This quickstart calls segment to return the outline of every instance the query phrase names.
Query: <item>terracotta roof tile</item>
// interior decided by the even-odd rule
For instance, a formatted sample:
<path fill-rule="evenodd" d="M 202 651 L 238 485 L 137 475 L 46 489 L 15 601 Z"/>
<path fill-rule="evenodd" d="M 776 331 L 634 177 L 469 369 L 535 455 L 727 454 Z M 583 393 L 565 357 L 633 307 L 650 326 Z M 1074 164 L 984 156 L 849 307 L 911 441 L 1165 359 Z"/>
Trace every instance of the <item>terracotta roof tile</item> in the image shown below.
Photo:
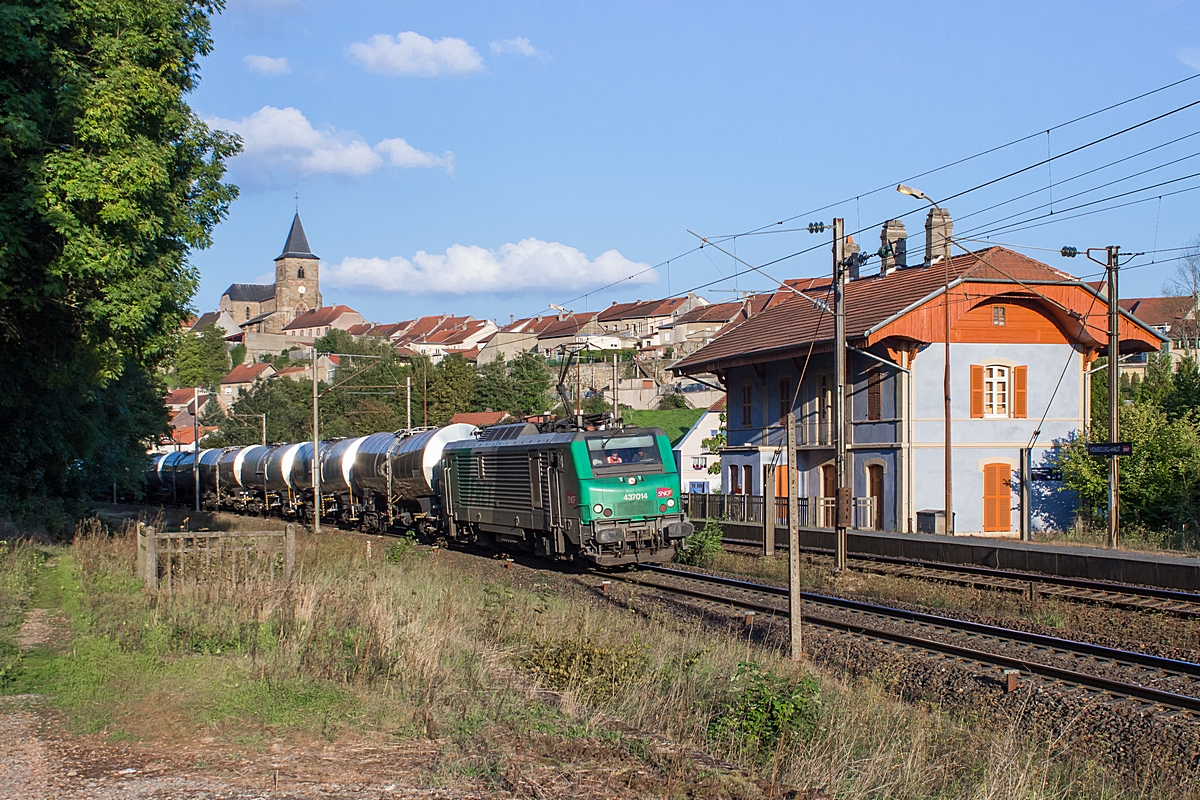
<path fill-rule="evenodd" d="M 257 363 L 253 364 L 241 364 L 231 370 L 219 383 L 224 384 L 249 383 L 263 376 L 269 370 L 274 374 L 274 369 L 272 365 L 267 363 Z"/>
<path fill-rule="evenodd" d="M 299 315 L 283 328 L 284 331 L 331 325 L 345 314 L 358 314 L 351 308 L 344 305 L 332 305 L 308 311 Z"/>

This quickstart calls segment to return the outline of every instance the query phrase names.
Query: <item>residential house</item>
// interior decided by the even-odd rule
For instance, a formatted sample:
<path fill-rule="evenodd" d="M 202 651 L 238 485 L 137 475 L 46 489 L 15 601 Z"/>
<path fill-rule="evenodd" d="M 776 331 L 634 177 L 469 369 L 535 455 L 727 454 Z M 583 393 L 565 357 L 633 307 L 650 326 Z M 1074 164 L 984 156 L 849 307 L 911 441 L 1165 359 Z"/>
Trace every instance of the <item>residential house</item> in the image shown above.
<path fill-rule="evenodd" d="M 719 470 L 715 475 L 708 470 L 714 467 L 719 468 L 719 456 L 710 452 L 702 443 L 705 439 L 711 439 L 717 436 L 722 424 L 720 418 L 725 410 L 725 399 L 721 398 L 712 404 L 680 440 L 673 447 L 677 469 L 680 476 L 682 491 L 701 494 L 706 494 L 720 491 L 722 487 L 722 477 Z"/>
<path fill-rule="evenodd" d="M 438 363 L 448 355 L 454 353 L 465 354 L 474 351 L 477 356 L 479 344 L 497 331 L 496 325 L 489 320 L 476 320 L 468 317 L 453 325 L 443 324 L 431 332 L 408 342 L 406 346 L 429 357 L 432 363 Z"/>
<path fill-rule="evenodd" d="M 687 297 L 658 300 L 638 301 L 627 303 L 614 303 L 598 313 L 597 319 L 600 329 L 605 333 L 614 334 L 624 339 L 641 340 L 648 339 L 647 347 L 661 344 L 656 335 L 660 326 L 699 306 L 707 305 L 708 301 L 690 292 Z"/>
<path fill-rule="evenodd" d="M 501 355 L 509 362 L 524 352 L 538 352 L 538 336 L 559 319 L 555 316 L 537 316 L 518 320 L 510 320 L 509 324 L 499 328 L 481 347 L 476 363 L 485 364 L 495 360 Z"/>
<path fill-rule="evenodd" d="M 542 329 L 537 338 L 537 349 L 543 355 L 549 357 L 558 355 L 562 346 L 572 350 L 583 348 L 589 337 L 602 336 L 603 332 L 598 320 L 599 312 L 560 314 L 547 326 Z"/>
<path fill-rule="evenodd" d="M 845 400 L 849 474 L 858 527 L 913 532 L 918 510 L 944 510 L 944 449 L 943 374 L 947 344 L 945 320 L 949 306 L 954 530 L 960 533 L 1008 534 L 1019 525 L 1015 476 L 1022 448 L 1032 444 L 1034 464 L 1048 464 L 1058 444 L 1085 427 L 1090 404 L 1087 371 L 1107 347 L 1105 298 L 1077 278 L 1003 247 L 991 247 L 924 266 L 902 267 L 890 258 L 880 273 L 846 283 L 847 377 Z M 835 487 L 833 323 L 827 312 L 800 296 L 779 291 L 762 312 L 737 325 L 671 367 L 678 375 L 715 374 L 728 390 L 727 447 L 722 451 L 723 491 L 761 494 L 765 464 L 786 464 L 786 417 L 796 420 L 798 483 L 813 523 L 829 526 Z M 1034 485 L 1033 523 L 1036 528 L 1056 528 L 1069 524 L 1075 500 L 1051 482 Z M 1122 354 L 1159 350 L 1161 335 L 1127 313 L 1121 316 L 1120 345 Z M 829 284 L 812 286 L 806 294 L 833 305 Z M 786 468 L 775 471 L 777 494 L 786 486 Z"/>
<path fill-rule="evenodd" d="M 238 334 L 240 330 L 238 325 L 228 311 L 222 310 L 207 312 L 188 322 L 187 328 L 198 333 L 210 324 L 216 326 L 226 337 Z"/>
<path fill-rule="evenodd" d="M 269 380 L 278 373 L 270 363 L 243 363 L 230 371 L 220 382 L 220 392 L 218 398 L 223 408 L 227 409 L 255 385 Z"/>
<path fill-rule="evenodd" d="M 1166 339 L 1162 351 L 1171 356 L 1173 366 L 1186 356 L 1200 358 L 1200 339 L 1197 332 L 1197 324 L 1200 319 L 1200 302 L 1189 296 L 1170 296 L 1166 297 L 1131 298 L 1118 300 L 1119 306 L 1152 328 Z M 1121 374 L 1135 373 L 1144 377 L 1148 360 L 1148 353 L 1137 353 L 1125 357 L 1121 362 Z"/>
<path fill-rule="evenodd" d="M 460 412 L 453 415 L 448 424 L 464 423 L 473 425 L 479 428 L 484 428 L 502 423 L 519 421 L 506 411 L 485 411 L 483 412 Z"/>
<path fill-rule="evenodd" d="M 695 351 L 712 340 L 727 326 L 750 318 L 763 310 L 773 295 L 768 293 L 749 296 L 739 301 L 700 305 L 658 326 L 662 348 L 670 348 L 672 357 L 680 357 Z"/>
<path fill-rule="evenodd" d="M 308 311 L 299 315 L 283 328 L 283 332 L 286 336 L 303 337 L 310 341 L 328 334 L 333 329 L 347 330 L 363 323 L 363 318 L 358 312 L 344 305 L 334 305 Z"/>
<path fill-rule="evenodd" d="M 173 414 L 191 410 L 193 406 L 193 402 L 198 390 L 191 388 L 174 389 L 164 397 L 164 405 Z M 203 409 L 209 398 L 208 390 L 198 389 L 199 408 Z"/>

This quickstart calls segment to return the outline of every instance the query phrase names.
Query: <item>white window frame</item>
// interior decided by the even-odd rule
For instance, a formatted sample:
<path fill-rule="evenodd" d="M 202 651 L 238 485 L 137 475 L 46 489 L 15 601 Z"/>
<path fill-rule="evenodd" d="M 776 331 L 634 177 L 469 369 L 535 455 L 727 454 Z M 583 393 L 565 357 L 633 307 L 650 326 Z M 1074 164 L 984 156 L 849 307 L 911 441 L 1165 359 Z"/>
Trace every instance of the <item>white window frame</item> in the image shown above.
<path fill-rule="evenodd" d="M 692 466 L 693 470 L 706 470 L 708 466 L 706 456 L 692 456 Z"/>
<path fill-rule="evenodd" d="M 1012 384 L 1013 368 L 1007 365 L 994 363 L 983 365 L 983 417 L 996 419 L 1011 417 L 1012 401 Z"/>

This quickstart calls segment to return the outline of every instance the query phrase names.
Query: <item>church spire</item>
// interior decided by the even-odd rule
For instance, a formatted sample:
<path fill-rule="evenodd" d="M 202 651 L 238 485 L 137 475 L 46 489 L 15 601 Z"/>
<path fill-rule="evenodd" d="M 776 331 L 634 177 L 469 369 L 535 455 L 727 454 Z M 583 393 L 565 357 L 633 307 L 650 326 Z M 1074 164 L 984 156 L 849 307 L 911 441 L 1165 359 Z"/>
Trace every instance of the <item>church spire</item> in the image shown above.
<path fill-rule="evenodd" d="M 274 260 L 278 261 L 285 258 L 293 258 L 319 260 L 311 251 L 297 210 L 295 215 L 282 253 Z"/>

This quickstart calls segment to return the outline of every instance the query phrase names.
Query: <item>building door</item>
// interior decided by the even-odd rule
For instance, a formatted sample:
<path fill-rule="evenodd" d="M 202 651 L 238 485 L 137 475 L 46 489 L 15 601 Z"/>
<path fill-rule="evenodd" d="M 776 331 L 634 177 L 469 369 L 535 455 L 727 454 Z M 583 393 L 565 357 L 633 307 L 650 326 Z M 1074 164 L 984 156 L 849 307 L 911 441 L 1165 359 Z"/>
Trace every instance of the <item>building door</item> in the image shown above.
<path fill-rule="evenodd" d="M 743 465 L 743 475 L 742 490 L 744 494 L 750 495 L 754 495 L 753 468 L 751 465 Z"/>
<path fill-rule="evenodd" d="M 821 527 L 835 527 L 836 513 L 837 476 L 834 465 L 828 464 L 821 467 L 822 485 L 822 497 L 820 501 L 821 517 Z"/>
<path fill-rule="evenodd" d="M 868 472 L 869 496 L 873 499 L 874 517 L 874 530 L 883 530 L 883 505 L 884 483 L 883 478 L 884 472 L 883 465 L 868 465 Z"/>
<path fill-rule="evenodd" d="M 984 532 L 1009 532 L 1011 527 L 1011 503 L 1010 466 L 1002 463 L 984 465 Z"/>

